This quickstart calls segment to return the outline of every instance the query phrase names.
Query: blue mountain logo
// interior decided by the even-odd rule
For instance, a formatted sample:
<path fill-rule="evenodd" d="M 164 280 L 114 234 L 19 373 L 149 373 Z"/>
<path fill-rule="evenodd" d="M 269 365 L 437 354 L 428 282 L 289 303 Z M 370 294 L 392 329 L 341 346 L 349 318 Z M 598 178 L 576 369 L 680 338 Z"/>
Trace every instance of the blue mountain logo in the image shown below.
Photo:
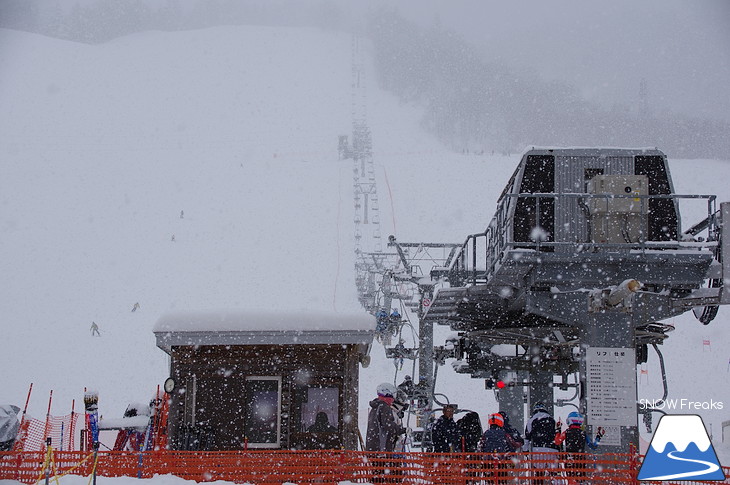
<path fill-rule="evenodd" d="M 716 455 L 701 417 L 697 415 L 664 415 L 660 420 L 638 475 L 638 480 L 664 481 L 669 480 L 700 480 L 705 481 L 724 480 L 725 476 Z"/>

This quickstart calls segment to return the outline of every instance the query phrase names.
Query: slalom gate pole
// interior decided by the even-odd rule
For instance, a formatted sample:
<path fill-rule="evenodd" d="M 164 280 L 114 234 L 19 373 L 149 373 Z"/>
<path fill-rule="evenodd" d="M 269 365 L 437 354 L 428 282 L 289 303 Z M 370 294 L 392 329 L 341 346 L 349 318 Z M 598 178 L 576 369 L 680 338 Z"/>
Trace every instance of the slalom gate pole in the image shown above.
<path fill-rule="evenodd" d="M 75 424 L 74 418 L 75 412 L 75 398 L 72 402 L 71 416 L 70 420 L 69 431 L 68 450 L 73 451 L 74 449 L 74 436 L 75 428 L 74 424 Z"/>
<path fill-rule="evenodd" d="M 21 430 L 26 416 L 27 410 L 27 409 L 33 386 L 33 383 L 31 383 L 29 389 L 27 396 L 20 423 L 20 428 Z"/>
<path fill-rule="evenodd" d="M 43 438 L 44 442 L 49 436 L 50 432 L 50 413 L 52 402 L 52 398 L 53 390 L 50 390 L 48 406 L 46 417 L 46 420 L 44 428 L 44 434 Z"/>
<path fill-rule="evenodd" d="M 97 478 L 97 462 L 98 458 L 99 442 L 97 438 L 93 443 L 94 453 L 94 463 L 92 473 L 92 481 L 93 485 L 97 485 L 96 476 Z"/>
<path fill-rule="evenodd" d="M 33 383 L 30 383 L 29 389 L 26 400 L 21 417 L 19 428 L 19 433 L 25 433 L 25 436 L 20 435 L 17 437 L 12 449 L 16 451 L 22 451 L 18 448 L 22 445 L 24 446 L 24 442 L 27 437 L 27 432 L 24 432 L 24 424 L 28 406 L 33 387 Z M 20 477 L 20 469 L 22 462 L 21 454 L 19 452 L 16 466 L 15 479 L 19 481 Z M 19 443 L 22 438 L 23 443 Z"/>
<path fill-rule="evenodd" d="M 51 459 L 51 455 L 52 451 L 51 444 L 52 438 L 48 437 L 46 440 L 46 458 L 44 463 L 45 479 L 45 485 L 49 485 L 50 475 Z"/>

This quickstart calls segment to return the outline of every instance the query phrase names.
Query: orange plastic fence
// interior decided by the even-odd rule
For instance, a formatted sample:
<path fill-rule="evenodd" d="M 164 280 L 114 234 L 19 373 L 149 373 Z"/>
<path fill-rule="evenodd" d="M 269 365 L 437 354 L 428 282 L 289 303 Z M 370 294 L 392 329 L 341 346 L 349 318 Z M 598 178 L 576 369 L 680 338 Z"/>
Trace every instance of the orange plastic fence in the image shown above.
<path fill-rule="evenodd" d="M 46 447 L 46 439 L 51 437 L 54 448 L 62 448 L 66 450 L 73 450 L 77 449 L 74 439 L 75 432 L 79 417 L 79 413 L 73 413 L 63 416 L 48 416 L 45 421 L 29 417 L 24 420 L 22 428 L 19 433 L 19 437 L 14 444 L 14 450 L 19 451 L 44 451 Z"/>
<path fill-rule="evenodd" d="M 571 485 L 579 483 L 636 484 L 639 461 L 632 455 L 553 454 L 547 455 L 522 453 L 496 456 L 487 454 L 377 453 L 350 451 L 255 451 L 206 452 L 184 451 L 116 452 L 98 452 L 96 475 L 109 477 L 126 476 L 149 478 L 157 474 L 169 474 L 200 482 L 218 480 L 267 485 L 290 483 L 337 483 L 343 481 L 358 483 L 389 483 L 462 485 L 471 484 L 512 484 Z M 31 485 L 40 478 L 46 456 L 45 452 L 0 452 L 0 479 L 12 479 Z M 61 475 L 71 470 L 74 475 L 88 476 L 92 474 L 94 460 L 87 452 L 53 451 L 54 474 Z M 696 483 L 730 484 L 730 468 L 724 468 L 727 479 L 723 482 L 691 482 Z"/>

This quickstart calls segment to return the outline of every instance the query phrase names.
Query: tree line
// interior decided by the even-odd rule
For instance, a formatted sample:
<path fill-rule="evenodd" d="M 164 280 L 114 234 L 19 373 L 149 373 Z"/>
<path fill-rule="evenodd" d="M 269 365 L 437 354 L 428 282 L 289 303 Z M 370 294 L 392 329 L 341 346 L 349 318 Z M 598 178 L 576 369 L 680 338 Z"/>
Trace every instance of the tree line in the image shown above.
<path fill-rule="evenodd" d="M 417 104 L 423 108 L 422 126 L 453 150 L 517 152 L 529 145 L 552 146 L 597 146 L 658 147 L 674 158 L 727 158 L 730 151 L 730 123 L 661 110 L 644 110 L 638 103 L 604 108 L 583 98 L 577 88 L 566 82 L 543 80 L 538 72 L 521 70 L 488 60 L 456 33 L 434 25 L 425 29 L 407 20 L 395 8 L 383 7 L 367 15 L 365 33 L 372 41 L 377 78 L 381 88 L 396 94 L 403 102 Z M 178 31 L 225 25 L 305 26 L 336 30 L 350 30 L 360 21 L 332 0 L 313 2 L 214 0 L 197 1 L 169 0 L 150 2 L 143 0 L 106 1 L 70 4 L 63 0 L 1 0 L 0 5 L 0 27 L 33 32 L 53 37 L 92 44 L 147 30 Z M 661 80 L 646 79 L 648 85 Z"/>
<path fill-rule="evenodd" d="M 428 28 L 421 28 L 405 19 L 395 9 L 383 9 L 373 15 L 369 23 L 369 34 L 373 44 L 378 77 L 381 87 L 394 93 L 404 102 L 417 103 L 424 108 L 423 126 L 443 142 L 456 150 L 514 152 L 523 150 L 528 145 L 551 146 L 601 146 L 658 147 L 674 158 L 730 158 L 730 122 L 704 119 L 666 111 L 641 109 L 637 88 L 637 103 L 633 105 L 616 105 L 609 109 L 603 108 L 584 99 L 575 87 L 565 82 L 543 80 L 537 72 L 521 71 L 486 59 L 456 34 L 434 25 Z"/>

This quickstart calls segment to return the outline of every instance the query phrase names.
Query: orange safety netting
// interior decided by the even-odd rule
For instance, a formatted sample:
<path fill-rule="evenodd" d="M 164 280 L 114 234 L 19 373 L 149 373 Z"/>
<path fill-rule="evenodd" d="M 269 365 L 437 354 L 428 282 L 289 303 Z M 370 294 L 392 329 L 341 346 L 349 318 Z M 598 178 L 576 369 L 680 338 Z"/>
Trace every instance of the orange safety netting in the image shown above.
<path fill-rule="evenodd" d="M 53 448 L 61 450 L 76 450 L 74 436 L 79 416 L 79 413 L 72 413 L 64 416 L 48 416 L 46 420 L 40 420 L 29 417 L 25 417 L 13 448 L 16 451 L 46 451 L 47 438 L 51 438 L 51 443 Z"/>
<path fill-rule="evenodd" d="M 435 484 L 511 484 L 572 485 L 580 483 L 635 484 L 640 462 L 638 456 L 626 454 L 571 454 L 557 453 L 550 456 L 524 453 L 495 456 L 487 454 L 383 453 L 350 451 L 255 451 L 208 452 L 192 451 L 108 452 L 98 452 L 97 475 L 107 477 L 128 476 L 149 478 L 157 474 L 170 474 L 199 482 L 222 480 L 240 483 L 268 484 L 297 483 L 337 483 L 343 481 L 359 483 L 404 483 L 418 485 Z M 39 478 L 47 455 L 43 452 L 0 452 L 0 479 L 12 479 L 31 484 Z M 73 475 L 91 476 L 94 461 L 89 453 L 53 451 L 52 458 L 54 473 L 60 475 L 72 470 Z M 730 468 L 724 468 L 727 479 L 723 482 L 705 482 L 730 484 Z M 660 482 L 664 484 L 683 482 Z"/>

